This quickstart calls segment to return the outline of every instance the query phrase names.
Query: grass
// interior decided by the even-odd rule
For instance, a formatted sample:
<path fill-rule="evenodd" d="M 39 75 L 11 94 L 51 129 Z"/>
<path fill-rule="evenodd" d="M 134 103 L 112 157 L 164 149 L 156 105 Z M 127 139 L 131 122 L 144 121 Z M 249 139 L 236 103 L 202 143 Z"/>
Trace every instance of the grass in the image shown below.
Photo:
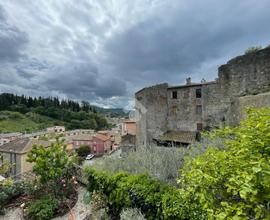
<path fill-rule="evenodd" d="M 41 130 L 47 128 L 45 127 L 53 126 L 57 121 L 51 118 L 37 114 L 32 113 L 28 113 L 24 115 L 20 113 L 16 112 L 4 111 L 0 111 L 0 133 L 17 132 L 32 132 Z"/>

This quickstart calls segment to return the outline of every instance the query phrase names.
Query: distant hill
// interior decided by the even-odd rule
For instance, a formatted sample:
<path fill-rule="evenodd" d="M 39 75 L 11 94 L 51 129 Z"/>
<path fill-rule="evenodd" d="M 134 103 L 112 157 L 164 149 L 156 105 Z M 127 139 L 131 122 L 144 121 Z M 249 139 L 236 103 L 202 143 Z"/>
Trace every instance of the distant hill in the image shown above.
<path fill-rule="evenodd" d="M 80 103 L 72 100 L 60 100 L 55 97 L 48 97 L 50 98 L 20 96 L 8 93 L 2 93 L 0 96 L 0 132 L 28 131 L 30 132 L 40 130 L 53 125 L 64 125 L 68 129 L 93 129 L 98 130 L 105 129 L 110 127 L 104 115 L 109 114 L 124 114 L 119 110 L 110 112 L 110 110 L 103 111 L 103 108 L 90 105 L 91 104 L 85 101 Z"/>
<path fill-rule="evenodd" d="M 30 132 L 42 130 L 55 124 L 60 124 L 60 122 L 51 118 L 37 114 L 32 113 L 22 114 L 18 112 L 4 111 L 0 111 L 0 133 L 17 132 L 22 132 L 22 133 L 26 132 Z"/>
<path fill-rule="evenodd" d="M 97 110 L 96 111 L 106 116 L 113 117 L 120 117 L 120 118 L 124 117 L 128 117 L 129 113 L 129 111 L 125 111 L 124 109 L 120 108 L 103 108 L 95 106 L 93 107 Z"/>

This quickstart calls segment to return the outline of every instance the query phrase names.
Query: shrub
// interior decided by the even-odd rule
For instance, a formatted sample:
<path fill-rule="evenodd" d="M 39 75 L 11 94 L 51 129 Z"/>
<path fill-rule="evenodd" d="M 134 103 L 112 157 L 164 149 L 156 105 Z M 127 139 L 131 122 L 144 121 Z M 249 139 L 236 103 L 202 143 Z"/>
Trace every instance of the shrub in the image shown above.
<path fill-rule="evenodd" d="M 72 186 L 74 178 L 72 177 L 76 172 L 74 164 L 76 162 L 76 158 L 72 155 L 69 155 L 64 146 L 62 142 L 58 141 L 50 146 L 51 147 L 46 148 L 42 146 L 34 146 L 28 155 L 28 162 L 33 162 L 33 170 L 39 179 L 40 183 L 47 186 L 48 191 L 53 192 L 55 196 L 64 196 L 68 195 L 73 192 Z"/>
<path fill-rule="evenodd" d="M 77 153 L 79 157 L 85 157 L 89 154 L 91 153 L 90 147 L 86 145 L 84 145 L 80 146 L 77 150 L 76 148 L 76 153 Z"/>
<path fill-rule="evenodd" d="M 27 208 L 26 214 L 29 219 L 40 220 L 47 220 L 52 218 L 55 211 L 58 205 L 57 204 L 57 200 L 53 198 L 54 197 L 47 195 L 49 196 L 45 196 L 32 202 Z"/>
<path fill-rule="evenodd" d="M 129 208 L 122 210 L 122 211 L 120 215 L 120 219 L 123 220 L 145 220 L 144 216 L 143 215 L 140 211 L 141 210 L 139 210 L 135 208 Z"/>
<path fill-rule="evenodd" d="M 202 142 L 197 142 L 193 144 L 187 148 L 182 147 L 180 148 L 170 148 L 166 147 L 150 146 L 146 147 L 140 146 L 138 148 L 135 152 L 130 152 L 126 157 L 120 158 L 110 157 L 106 157 L 102 160 L 96 161 L 92 164 L 96 169 L 102 171 L 106 171 L 113 174 L 120 172 L 126 172 L 131 174 L 135 174 L 148 173 L 151 178 L 169 183 L 170 184 L 177 185 L 176 180 L 179 176 L 179 169 L 183 167 L 185 159 L 185 157 L 193 158 L 197 157 L 201 153 L 205 152 L 209 145 L 218 148 L 222 148 L 221 140 L 216 139 L 214 140 L 210 140 L 207 138 L 203 138 Z"/>
<path fill-rule="evenodd" d="M 252 109 L 248 110 L 248 118 L 242 122 L 240 126 L 233 129 L 227 128 L 216 131 L 212 133 L 212 138 L 223 138 L 225 150 L 210 149 L 206 152 L 195 159 L 190 161 L 186 164 L 181 172 L 181 177 L 179 181 L 182 191 L 179 191 L 179 197 L 193 199 L 207 214 L 209 219 L 270 219 L 270 163 L 270 108 L 256 110 Z"/>
<path fill-rule="evenodd" d="M 15 198 L 25 193 L 26 186 L 24 182 L 13 182 L 15 183 L 5 184 L 6 185 L 0 184 L 0 213 L 3 213 L 4 211 L 4 207 L 9 203 Z"/>
<path fill-rule="evenodd" d="M 159 218 L 162 214 L 162 205 L 161 207 L 162 195 L 170 188 L 159 181 L 151 180 L 148 175 L 140 174 L 142 175 L 129 175 L 125 173 L 119 173 L 114 175 L 110 175 L 104 172 L 98 172 L 87 167 L 85 171 L 87 175 L 89 183 L 88 188 L 90 192 L 98 191 L 105 195 L 106 197 L 109 214 L 112 216 L 120 217 L 119 216 L 123 208 L 136 207 L 140 209 L 145 216 L 149 219 L 155 219 Z"/>
<path fill-rule="evenodd" d="M 256 52 L 262 49 L 262 47 L 260 46 L 256 46 L 254 47 L 249 47 L 245 52 L 245 54 L 248 54 Z"/>
<path fill-rule="evenodd" d="M 140 147 L 134 152 L 129 153 L 126 157 L 122 158 L 118 158 L 108 157 L 103 159 L 98 162 L 94 163 L 94 167 L 99 170 L 103 171 L 107 171 L 114 174 L 120 172 L 126 172 L 132 174 L 148 173 L 152 178 L 157 180 L 166 181 L 173 184 L 176 184 L 176 179 L 179 175 L 178 170 L 183 164 L 185 154 L 184 153 L 186 149 L 168 148 L 150 146 L 149 148 L 144 147 Z"/>
<path fill-rule="evenodd" d="M 108 215 L 107 214 L 107 209 L 106 205 L 107 203 L 105 195 L 100 192 L 94 191 L 93 192 L 91 198 L 91 210 L 92 218 L 97 219 L 109 219 Z"/>

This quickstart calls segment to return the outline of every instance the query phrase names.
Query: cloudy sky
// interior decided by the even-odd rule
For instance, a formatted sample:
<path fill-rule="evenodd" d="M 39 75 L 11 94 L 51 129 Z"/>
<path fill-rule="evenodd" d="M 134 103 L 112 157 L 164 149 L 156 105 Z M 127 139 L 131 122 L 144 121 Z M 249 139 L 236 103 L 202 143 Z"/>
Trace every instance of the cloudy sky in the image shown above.
<path fill-rule="evenodd" d="M 83 99 L 102 106 L 132 108 L 134 92 L 146 86 L 162 82 L 167 82 L 172 85 L 184 83 L 186 77 L 191 76 L 194 81 L 199 81 L 203 78 L 211 81 L 217 77 L 217 67 L 236 55 L 240 55 L 250 46 L 266 46 L 270 44 L 270 0 L 131 0 L 12 0 L 0 1 L 0 92 L 9 92 L 37 96 L 57 96 L 61 98 Z"/>

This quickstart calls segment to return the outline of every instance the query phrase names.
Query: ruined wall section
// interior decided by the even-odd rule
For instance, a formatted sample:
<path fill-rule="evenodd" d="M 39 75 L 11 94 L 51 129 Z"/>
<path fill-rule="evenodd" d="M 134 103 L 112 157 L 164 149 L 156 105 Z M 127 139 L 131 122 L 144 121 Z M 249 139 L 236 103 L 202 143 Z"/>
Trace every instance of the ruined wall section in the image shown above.
<path fill-rule="evenodd" d="M 226 64 L 219 67 L 218 72 L 218 78 L 216 84 L 208 85 L 203 86 L 203 112 L 204 124 L 210 129 L 224 125 L 232 125 L 232 122 L 236 119 L 233 115 L 235 114 L 239 116 L 240 112 L 235 109 L 238 102 L 238 98 L 241 97 L 258 94 L 270 91 L 270 47 L 262 50 L 241 56 L 239 56 L 231 60 Z"/>
<path fill-rule="evenodd" d="M 270 47 L 265 49 L 255 52 L 241 56 L 235 58 L 231 60 L 226 64 L 219 67 L 219 82 L 224 90 L 224 94 L 231 97 L 238 97 L 248 95 L 253 95 L 261 93 L 270 91 Z"/>
<path fill-rule="evenodd" d="M 163 83 L 165 84 L 161 84 L 143 89 L 135 94 L 136 117 L 137 125 L 137 132 L 136 136 L 137 141 L 137 145 L 142 145 L 146 146 L 152 143 L 153 138 L 156 138 L 162 134 L 167 131 L 167 114 L 168 110 L 167 103 L 167 93 L 168 83 Z"/>
<path fill-rule="evenodd" d="M 260 94 L 256 95 L 246 96 L 236 98 L 233 100 L 231 108 L 229 113 L 231 117 L 229 118 L 228 125 L 233 126 L 235 126 L 240 123 L 241 120 L 245 118 L 246 114 L 246 109 L 250 107 L 254 107 L 258 108 L 265 107 L 270 107 L 270 92 L 265 93 Z"/>

